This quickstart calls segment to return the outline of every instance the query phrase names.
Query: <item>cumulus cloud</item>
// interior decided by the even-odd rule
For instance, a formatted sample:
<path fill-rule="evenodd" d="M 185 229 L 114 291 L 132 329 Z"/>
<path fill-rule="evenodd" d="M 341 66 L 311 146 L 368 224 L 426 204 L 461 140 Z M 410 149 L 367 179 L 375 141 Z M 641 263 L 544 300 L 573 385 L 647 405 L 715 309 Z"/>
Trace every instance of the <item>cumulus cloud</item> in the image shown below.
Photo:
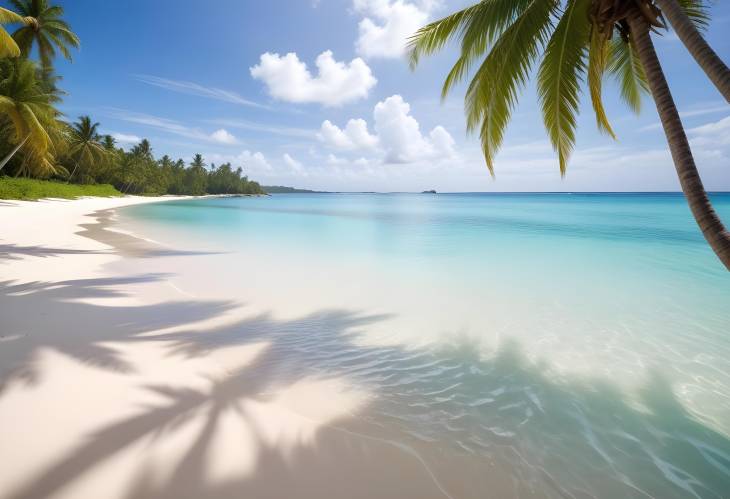
<path fill-rule="evenodd" d="M 433 128 L 426 137 L 422 134 L 419 123 L 411 114 L 410 106 L 401 96 L 396 94 L 376 104 L 373 115 L 375 134 L 370 134 L 366 120 L 360 119 L 351 119 L 343 129 L 333 124 L 328 120 L 323 122 L 318 136 L 320 140 L 332 149 L 347 151 L 370 150 L 378 152 L 385 163 L 409 163 L 424 160 L 438 160 L 455 156 L 454 147 L 454 140 L 447 130 L 440 126 Z M 332 156 L 327 159 L 330 164 L 335 164 L 338 157 Z"/>
<path fill-rule="evenodd" d="M 349 63 L 335 61 L 332 52 L 328 50 L 320 54 L 316 59 L 317 75 L 313 76 L 304 62 L 300 61 L 296 53 L 289 53 L 283 56 L 268 52 L 261 55 L 259 64 L 250 68 L 252 77 L 260 80 L 265 84 L 270 95 L 279 100 L 296 103 L 318 103 L 327 106 L 337 106 L 355 100 L 366 97 L 377 81 L 367 64 L 360 58 L 355 58 Z"/>
<path fill-rule="evenodd" d="M 334 148 L 344 150 L 367 150 L 374 149 L 378 143 L 378 138 L 370 134 L 367 128 L 367 122 L 362 119 L 350 119 L 344 129 L 341 129 L 327 120 L 323 122 L 318 137 L 321 141 Z"/>
<path fill-rule="evenodd" d="M 284 163 L 292 170 L 298 172 L 302 171 L 303 167 L 302 163 L 295 159 L 287 153 L 284 153 L 283 156 Z"/>
<path fill-rule="evenodd" d="M 224 129 L 220 129 L 210 134 L 210 139 L 216 142 L 224 144 L 235 144 L 238 142 L 235 136 L 234 136 Z"/>
<path fill-rule="evenodd" d="M 404 54 L 408 39 L 412 35 L 427 22 L 437 2 L 431 0 L 411 1 L 399 0 L 353 0 L 355 11 L 365 16 L 359 23 L 359 34 L 356 44 L 356 49 L 359 54 L 367 58 L 395 58 L 400 57 Z"/>

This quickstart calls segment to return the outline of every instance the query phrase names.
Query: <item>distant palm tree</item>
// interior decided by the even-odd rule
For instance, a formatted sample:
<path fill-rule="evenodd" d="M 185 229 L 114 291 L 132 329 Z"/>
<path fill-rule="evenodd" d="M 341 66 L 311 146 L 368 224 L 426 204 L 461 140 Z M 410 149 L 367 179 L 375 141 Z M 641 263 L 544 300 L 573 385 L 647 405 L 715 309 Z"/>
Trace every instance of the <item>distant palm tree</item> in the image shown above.
<path fill-rule="evenodd" d="M 102 137 L 102 142 L 101 140 L 102 145 L 106 151 L 115 151 L 116 149 L 116 139 L 111 135 L 107 134 Z"/>
<path fill-rule="evenodd" d="M 100 138 L 98 132 L 99 123 L 92 123 L 90 116 L 80 116 L 78 121 L 70 125 L 69 129 L 68 144 L 68 154 L 74 162 L 74 168 L 69 178 L 69 183 L 80 166 L 87 168 L 103 159 L 106 155 L 107 151 L 99 140 Z"/>
<path fill-rule="evenodd" d="M 13 37 L 25 58 L 29 55 L 35 45 L 38 49 L 42 68 L 50 68 L 58 50 L 66 59 L 71 60 L 70 47 L 78 48 L 80 44 L 78 37 L 73 32 L 70 27 L 62 18 L 64 12 L 61 6 L 49 4 L 48 0 L 9 0 L 21 15 L 33 18 L 37 21 L 21 27 L 13 33 Z"/>
<path fill-rule="evenodd" d="M 11 127 L 11 132 L 8 137 L 8 141 L 15 146 L 10 152 L 0 163 L 0 171 L 9 160 L 25 145 L 35 156 L 45 158 L 53 144 L 50 132 L 57 126 L 56 118 L 58 112 L 53 108 L 50 96 L 42 91 L 41 85 L 36 76 L 36 66 L 32 61 L 19 59 L 14 61 L 5 61 L 3 68 L 8 70 L 0 81 L 0 114 L 7 116 Z"/>
<path fill-rule="evenodd" d="M 20 56 L 21 52 L 16 42 L 6 31 L 3 26 L 4 24 L 19 23 L 28 24 L 34 20 L 27 18 L 7 9 L 0 7 L 0 58 L 15 57 Z"/>
<path fill-rule="evenodd" d="M 201 154 L 195 154 L 192 161 L 189 165 L 193 168 L 205 168 L 206 165 L 203 158 Z"/>
<path fill-rule="evenodd" d="M 150 142 L 146 139 L 142 139 L 139 144 L 133 147 L 131 152 L 133 156 L 145 160 L 153 161 L 153 153 Z"/>
<path fill-rule="evenodd" d="M 650 36 L 650 30 L 665 27 L 658 7 L 650 0 L 484 0 L 421 28 L 410 40 L 410 66 L 415 67 L 423 55 L 433 54 L 455 37 L 461 40 L 461 54 L 446 79 L 442 91 L 443 98 L 478 65 L 466 92 L 465 103 L 468 131 L 479 130 L 482 148 L 489 170 L 493 173 L 495 155 L 502 143 L 505 130 L 522 89 L 530 77 L 533 66 L 538 62 L 537 85 L 544 123 L 552 144 L 558 155 L 561 174 L 565 173 L 568 159 L 574 147 L 581 88 L 586 79 L 599 129 L 614 137 L 603 106 L 601 94 L 602 79 L 607 72 L 619 78 L 622 98 L 635 110 L 639 109 L 641 92 L 648 88 L 653 96 L 670 148 L 681 186 L 694 216 L 708 243 L 726 267 L 730 270 L 730 235 L 712 207 L 696 167 L 689 144 Z M 679 0 L 680 11 L 699 27 L 707 23 L 708 15 L 703 0 Z M 678 0 L 657 0 L 657 4 L 676 4 Z"/>

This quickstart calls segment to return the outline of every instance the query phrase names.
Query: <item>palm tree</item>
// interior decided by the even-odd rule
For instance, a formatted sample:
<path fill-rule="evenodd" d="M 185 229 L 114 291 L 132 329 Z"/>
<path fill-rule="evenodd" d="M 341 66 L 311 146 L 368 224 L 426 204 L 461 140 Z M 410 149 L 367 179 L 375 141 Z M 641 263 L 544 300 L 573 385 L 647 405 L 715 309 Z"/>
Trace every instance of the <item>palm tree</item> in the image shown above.
<path fill-rule="evenodd" d="M 111 135 L 107 134 L 102 137 L 102 145 L 106 151 L 110 152 L 116 150 L 116 139 Z"/>
<path fill-rule="evenodd" d="M 80 44 L 78 37 L 72 31 L 70 27 L 62 18 L 64 12 L 61 6 L 49 4 L 48 0 L 10 0 L 13 5 L 22 16 L 34 18 L 36 22 L 23 26 L 14 32 L 13 37 L 25 58 L 29 55 L 34 45 L 38 48 L 42 68 L 50 68 L 57 50 L 67 59 L 71 61 L 70 47 L 78 48 Z"/>
<path fill-rule="evenodd" d="M 36 77 L 36 66 L 32 61 L 18 59 L 13 61 L 7 61 L 3 63 L 3 73 L 5 77 L 0 80 L 0 114 L 6 116 L 10 124 L 10 130 L 7 137 L 8 143 L 16 145 L 0 163 L 0 171 L 6 164 L 22 147 L 26 146 L 35 156 L 44 158 L 52 147 L 53 143 L 50 131 L 57 126 L 57 111 L 53 108 L 50 96 L 42 91 L 40 83 Z"/>
<path fill-rule="evenodd" d="M 35 21 L 34 19 L 21 16 L 14 12 L 4 8 L 0 7 L 0 58 L 15 57 L 20 56 L 21 52 L 16 42 L 7 32 L 2 25 L 14 23 L 18 23 L 29 24 Z"/>
<path fill-rule="evenodd" d="M 730 270 L 730 235 L 713 209 L 700 178 L 679 116 L 651 40 L 650 31 L 664 26 L 659 8 L 650 0 L 483 0 L 478 3 L 425 26 L 412 37 L 409 44 L 411 66 L 415 67 L 423 55 L 433 54 L 455 37 L 461 40 L 461 54 L 446 79 L 442 91 L 442 98 L 478 64 L 465 95 L 467 129 L 471 132 L 479 130 L 482 148 L 489 170 L 493 174 L 494 160 L 513 110 L 536 62 L 540 61 L 537 76 L 537 85 L 544 123 L 552 144 L 558 155 L 561 174 L 565 173 L 569 157 L 574 147 L 581 88 L 586 79 L 599 130 L 614 136 L 602 103 L 601 84 L 605 73 L 611 73 L 619 79 L 622 97 L 632 109 L 638 110 L 642 89 L 648 88 L 654 99 L 670 148 L 681 186 L 695 219 L 708 243 L 726 267 Z M 702 0 L 679 0 L 683 13 L 698 26 L 707 21 L 707 13 Z"/>
<path fill-rule="evenodd" d="M 100 123 L 92 122 L 89 116 L 80 116 L 78 121 L 69 126 L 68 149 L 69 156 L 74 162 L 74 168 L 69 178 L 70 182 L 80 165 L 84 168 L 88 168 L 101 161 L 105 157 L 107 152 L 103 145 L 99 141 L 100 137 L 97 131 Z"/>
<path fill-rule="evenodd" d="M 678 37 L 684 44 L 687 49 L 727 101 L 730 103 L 730 70 L 703 38 L 685 9 L 695 8 L 694 18 L 703 28 L 708 19 L 700 3 L 699 9 L 690 2 L 683 2 L 685 7 L 677 0 L 655 0 L 662 13 L 671 24 Z"/>

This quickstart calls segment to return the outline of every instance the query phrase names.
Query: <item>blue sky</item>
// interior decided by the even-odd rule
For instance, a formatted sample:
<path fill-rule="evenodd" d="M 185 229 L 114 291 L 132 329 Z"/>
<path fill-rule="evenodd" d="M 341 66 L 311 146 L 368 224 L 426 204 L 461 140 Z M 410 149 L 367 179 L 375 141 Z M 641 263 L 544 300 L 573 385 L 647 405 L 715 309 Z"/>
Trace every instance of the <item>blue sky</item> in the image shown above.
<path fill-rule="evenodd" d="M 620 140 L 616 142 L 597 132 L 589 104 L 584 100 L 577 146 L 565 179 L 560 178 L 557 163 L 542 126 L 533 86 L 526 89 L 496 162 L 496 181 L 488 176 L 476 138 L 465 134 L 461 87 L 443 104 L 439 98 L 440 85 L 457 52 L 452 48 L 426 61 L 412 73 L 402 55 L 402 34 L 426 20 L 438 18 L 468 2 L 440 0 L 274 0 L 267 2 L 232 0 L 134 0 L 116 1 L 76 0 L 62 2 L 68 20 L 83 42 L 72 63 L 58 62 L 63 88 L 69 93 L 62 108 L 69 118 L 88 113 L 126 147 L 143 136 L 151 140 L 155 153 L 188 159 L 199 152 L 210 162 L 232 161 L 262 183 L 332 190 L 414 191 L 433 188 L 442 191 L 611 191 L 678 190 L 678 184 L 652 102 L 647 98 L 641 115 L 637 117 L 618 101 L 615 84 L 608 82 L 605 91 L 609 114 Z M 672 33 L 654 39 L 709 190 L 730 190 L 730 110 Z M 716 1 L 708 39 L 723 59 L 730 61 L 730 4 Z"/>

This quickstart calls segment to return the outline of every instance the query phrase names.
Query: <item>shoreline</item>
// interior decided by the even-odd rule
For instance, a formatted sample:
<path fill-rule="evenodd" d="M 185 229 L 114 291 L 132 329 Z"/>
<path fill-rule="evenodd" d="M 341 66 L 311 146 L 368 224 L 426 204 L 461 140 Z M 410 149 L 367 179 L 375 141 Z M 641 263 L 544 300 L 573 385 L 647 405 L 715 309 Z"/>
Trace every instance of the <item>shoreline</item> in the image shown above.
<path fill-rule="evenodd" d="M 387 439 L 358 433 L 356 414 L 367 406 L 370 395 L 340 377 L 310 377 L 261 385 L 271 375 L 271 344 L 264 329 L 255 339 L 208 346 L 205 333 L 254 321 L 264 311 L 250 310 L 234 300 L 213 299 L 202 282 L 194 295 L 175 286 L 169 274 L 132 272 L 140 258 L 171 258 L 172 265 L 194 265 L 193 256 L 180 249 L 160 246 L 134 234 L 114 230 L 113 211 L 130 205 L 181 199 L 167 196 L 2 202 L 0 211 L 5 227 L 0 238 L 0 266 L 2 270 L 0 309 L 4 327 L 0 337 L 0 457 L 5 470 L 0 478 L 0 499 L 104 497 L 118 499 L 251 496 L 256 497 L 350 497 L 437 498 L 450 497 L 417 452 Z M 403 479 L 410 484 L 408 492 L 402 490 Z"/>

